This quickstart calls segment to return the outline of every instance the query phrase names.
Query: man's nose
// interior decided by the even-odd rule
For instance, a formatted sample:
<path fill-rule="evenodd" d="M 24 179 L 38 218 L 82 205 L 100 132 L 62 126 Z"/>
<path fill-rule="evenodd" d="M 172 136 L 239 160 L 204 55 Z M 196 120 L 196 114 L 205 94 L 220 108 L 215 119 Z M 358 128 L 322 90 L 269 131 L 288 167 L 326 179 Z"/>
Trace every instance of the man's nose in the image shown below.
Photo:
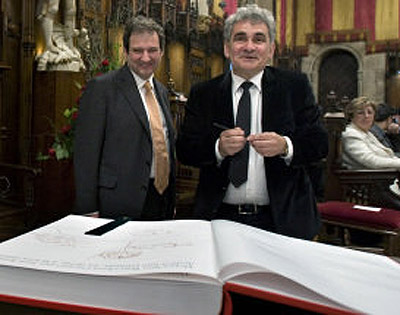
<path fill-rule="evenodd" d="M 253 41 L 251 40 L 253 39 L 248 39 L 245 44 L 245 49 L 249 50 L 253 50 L 255 49 L 255 45 Z"/>
<path fill-rule="evenodd" d="M 150 55 L 148 51 L 144 50 L 141 57 L 142 61 L 147 61 L 151 60 Z"/>

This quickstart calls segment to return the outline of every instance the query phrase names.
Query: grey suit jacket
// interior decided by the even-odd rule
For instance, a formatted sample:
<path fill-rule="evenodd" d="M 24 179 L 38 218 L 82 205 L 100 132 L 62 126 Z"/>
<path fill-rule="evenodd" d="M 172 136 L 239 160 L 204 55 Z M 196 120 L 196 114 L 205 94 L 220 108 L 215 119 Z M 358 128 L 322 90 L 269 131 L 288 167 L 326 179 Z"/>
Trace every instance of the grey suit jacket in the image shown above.
<path fill-rule="evenodd" d="M 79 113 L 77 121 L 74 154 L 74 161 L 76 192 L 76 212 L 81 214 L 99 211 L 101 216 L 114 218 L 123 215 L 129 216 L 133 219 L 140 218 L 148 187 L 152 162 L 152 142 L 149 124 L 142 100 L 134 79 L 127 65 L 120 69 L 95 78 L 89 82 L 80 102 Z M 166 193 L 169 202 L 166 217 L 172 218 L 175 199 L 175 186 L 174 133 L 167 92 L 166 88 L 155 79 L 154 84 L 158 101 L 162 108 L 168 128 L 171 169 L 170 183 Z"/>

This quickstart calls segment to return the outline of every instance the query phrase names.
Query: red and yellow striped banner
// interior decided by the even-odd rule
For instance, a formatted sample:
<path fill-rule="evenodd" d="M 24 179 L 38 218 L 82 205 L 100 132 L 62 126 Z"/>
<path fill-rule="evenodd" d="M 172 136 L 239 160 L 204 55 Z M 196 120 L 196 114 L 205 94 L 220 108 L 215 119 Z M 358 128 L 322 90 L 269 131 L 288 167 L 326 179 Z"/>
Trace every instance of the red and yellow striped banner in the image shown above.
<path fill-rule="evenodd" d="M 369 40 L 374 41 L 375 39 L 375 6 L 376 0 L 355 0 L 354 5 L 354 29 L 368 29 L 370 36 Z"/>
<path fill-rule="evenodd" d="M 315 26 L 317 31 L 330 31 L 332 28 L 332 0 L 315 0 L 315 21 L 316 19 Z"/>
<path fill-rule="evenodd" d="M 380 42 L 385 41 L 398 41 L 400 34 L 400 0 L 276 0 L 276 6 L 277 30 L 277 40 L 281 50 L 285 47 L 299 47 L 307 45 L 307 37 L 313 34 L 348 34 L 346 38 L 355 38 L 351 34 L 360 33 L 368 34 L 367 41 L 371 44 L 376 41 Z"/>
<path fill-rule="evenodd" d="M 385 40 L 399 37 L 399 0 L 376 0 L 375 19 L 375 40 Z"/>

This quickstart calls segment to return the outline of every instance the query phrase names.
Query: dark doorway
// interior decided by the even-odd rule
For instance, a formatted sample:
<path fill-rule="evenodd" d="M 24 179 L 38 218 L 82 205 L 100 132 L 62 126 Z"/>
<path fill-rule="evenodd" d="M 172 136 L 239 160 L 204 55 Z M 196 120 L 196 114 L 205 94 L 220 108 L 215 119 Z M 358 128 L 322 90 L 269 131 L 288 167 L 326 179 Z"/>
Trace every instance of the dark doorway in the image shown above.
<path fill-rule="evenodd" d="M 356 58 L 350 53 L 346 51 L 337 49 L 330 51 L 323 59 L 319 71 L 319 79 L 318 96 L 319 104 L 325 109 L 328 105 L 327 97 L 329 93 L 333 91 L 335 93 L 337 102 L 340 102 L 345 96 L 350 100 L 358 96 L 358 81 L 357 77 L 358 65 Z"/>

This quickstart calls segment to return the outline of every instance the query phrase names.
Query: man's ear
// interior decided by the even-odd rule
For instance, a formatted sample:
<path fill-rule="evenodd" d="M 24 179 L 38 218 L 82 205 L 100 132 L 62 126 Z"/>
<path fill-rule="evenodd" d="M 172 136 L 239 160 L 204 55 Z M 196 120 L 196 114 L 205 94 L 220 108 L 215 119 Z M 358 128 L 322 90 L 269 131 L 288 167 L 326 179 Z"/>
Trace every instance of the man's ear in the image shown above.
<path fill-rule="evenodd" d="M 274 41 L 273 43 L 270 44 L 269 49 L 269 56 L 272 62 L 274 54 L 276 46 Z"/>
<path fill-rule="evenodd" d="M 229 43 L 225 42 L 224 43 L 224 56 L 228 59 L 230 59 L 229 47 Z"/>

